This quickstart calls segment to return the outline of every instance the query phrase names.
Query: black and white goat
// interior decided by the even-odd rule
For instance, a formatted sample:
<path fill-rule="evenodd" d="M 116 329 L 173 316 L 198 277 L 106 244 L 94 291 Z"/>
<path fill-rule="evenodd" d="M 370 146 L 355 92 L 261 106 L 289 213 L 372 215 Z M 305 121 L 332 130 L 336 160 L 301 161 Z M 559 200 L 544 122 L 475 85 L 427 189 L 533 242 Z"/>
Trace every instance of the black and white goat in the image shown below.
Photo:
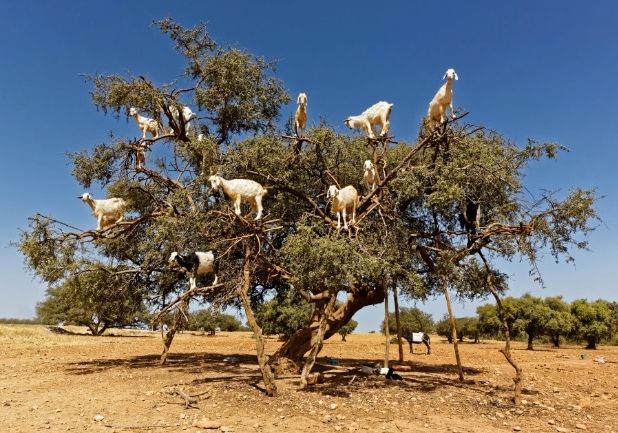
<path fill-rule="evenodd" d="M 402 333 L 402 337 L 408 341 L 410 349 L 410 353 L 414 353 L 413 350 L 413 344 L 419 344 L 423 343 L 427 349 L 427 354 L 429 355 L 431 354 L 430 339 L 429 335 L 423 332 L 404 332 Z"/>
<path fill-rule="evenodd" d="M 172 252 L 168 261 L 171 268 L 179 269 L 189 274 L 190 278 L 190 289 L 196 289 L 196 277 L 200 275 L 214 274 L 214 280 L 211 285 L 216 285 L 218 281 L 217 273 L 218 269 L 217 263 L 215 261 L 215 251 L 201 252 L 194 252 L 181 254 L 177 252 Z"/>

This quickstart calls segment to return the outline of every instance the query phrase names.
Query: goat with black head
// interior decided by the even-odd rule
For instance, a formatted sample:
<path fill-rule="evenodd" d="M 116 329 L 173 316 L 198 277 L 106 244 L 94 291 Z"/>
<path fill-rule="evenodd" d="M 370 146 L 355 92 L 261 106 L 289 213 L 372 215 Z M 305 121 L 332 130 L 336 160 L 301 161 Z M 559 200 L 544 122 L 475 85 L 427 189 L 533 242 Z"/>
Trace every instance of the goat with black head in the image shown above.
<path fill-rule="evenodd" d="M 169 265 L 171 268 L 178 269 L 190 275 L 190 289 L 195 289 L 197 276 L 202 275 L 214 274 L 214 280 L 211 285 L 216 285 L 218 281 L 217 273 L 218 269 L 217 263 L 215 261 L 215 251 L 201 252 L 196 252 L 184 253 L 172 252 L 169 258 Z"/>

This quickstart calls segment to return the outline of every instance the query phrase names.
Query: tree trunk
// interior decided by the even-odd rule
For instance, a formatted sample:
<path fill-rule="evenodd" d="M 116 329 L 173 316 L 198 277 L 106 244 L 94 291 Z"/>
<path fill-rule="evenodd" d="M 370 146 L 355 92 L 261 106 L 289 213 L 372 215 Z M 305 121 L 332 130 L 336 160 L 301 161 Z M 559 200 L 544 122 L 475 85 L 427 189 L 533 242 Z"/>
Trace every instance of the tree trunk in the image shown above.
<path fill-rule="evenodd" d="M 398 292 L 396 284 L 393 287 L 394 306 L 395 310 L 395 316 L 397 332 L 398 349 L 399 355 L 399 362 L 403 362 L 404 360 L 402 341 L 401 330 L 400 320 L 399 313 Z"/>
<path fill-rule="evenodd" d="M 453 344 L 456 359 L 459 378 L 460 382 L 464 380 L 464 375 L 459 352 L 458 347 L 458 341 L 455 318 L 452 310 L 452 306 L 450 297 L 448 289 L 448 284 L 445 278 L 442 278 L 442 286 L 446 301 L 451 327 L 451 336 Z"/>
<path fill-rule="evenodd" d="M 108 323 L 104 322 L 95 322 L 97 323 L 91 322 L 93 323 L 88 323 L 87 326 L 93 336 L 101 336 L 108 327 Z M 100 327 L 101 323 L 103 323 L 104 324 Z"/>
<path fill-rule="evenodd" d="M 274 375 L 271 369 L 265 354 L 264 343 L 264 338 L 262 333 L 262 329 L 258 325 L 251 307 L 248 293 L 251 282 L 250 263 L 249 259 L 250 253 L 248 246 L 245 252 L 245 261 L 243 267 L 243 282 L 239 289 L 239 294 L 241 298 L 248 324 L 251 328 L 255 338 L 258 363 L 261 372 L 265 387 L 265 391 L 268 396 L 276 396 L 277 390 L 274 380 Z"/>
<path fill-rule="evenodd" d="M 533 342 L 534 334 L 532 333 L 528 333 L 528 339 L 527 350 L 534 350 L 533 346 Z"/>
<path fill-rule="evenodd" d="M 333 308 L 336 303 L 336 294 L 332 294 L 324 308 L 324 310 L 320 316 L 318 331 L 315 344 L 313 346 L 310 351 L 303 368 L 300 379 L 300 389 L 305 389 L 308 384 L 307 378 L 311 371 L 318 355 L 323 345 L 325 331 L 327 318 L 331 313 Z M 314 306 L 317 310 L 318 305 Z"/>
<path fill-rule="evenodd" d="M 384 288 L 385 293 L 384 304 L 384 313 L 385 317 L 384 321 L 385 325 L 384 324 L 385 332 L 385 347 L 384 364 L 384 368 L 389 368 L 389 359 L 390 335 L 389 330 L 390 326 L 389 319 L 388 296 L 388 290 L 386 284 Z"/>
<path fill-rule="evenodd" d="M 551 338 L 552 342 L 554 347 L 559 348 L 560 346 L 560 335 L 553 335 Z"/>
<path fill-rule="evenodd" d="M 521 399 L 523 376 L 522 368 L 517 364 L 512 356 L 510 349 L 510 330 L 508 322 L 505 316 L 502 302 L 497 290 L 495 288 L 489 266 L 483 254 L 479 252 L 479 254 L 483 261 L 487 272 L 487 281 L 489 289 L 496 301 L 498 312 L 498 317 L 502 320 L 503 332 L 505 339 L 505 348 L 500 350 L 500 351 L 509 363 L 515 370 L 514 385 L 514 404 L 518 407 L 521 403 Z"/>
<path fill-rule="evenodd" d="M 328 339 L 350 320 L 354 314 L 365 306 L 378 304 L 384 301 L 384 290 L 380 287 L 372 290 L 353 293 L 349 293 L 347 301 L 330 314 L 326 321 L 326 327 L 324 333 L 324 339 Z M 268 362 L 272 366 L 277 366 L 279 363 L 289 365 L 285 360 L 292 361 L 292 363 L 299 363 L 302 359 L 304 355 L 313 345 L 317 339 L 317 335 L 319 326 L 319 318 L 313 317 L 307 326 L 295 332 L 273 355 Z"/>
<path fill-rule="evenodd" d="M 596 339 L 594 338 L 588 338 L 587 341 L 588 343 L 586 347 L 584 348 L 591 350 L 596 350 Z"/>
<path fill-rule="evenodd" d="M 163 351 L 160 358 L 160 364 L 165 364 L 173 340 L 175 335 L 179 330 L 183 328 L 187 320 L 188 305 L 188 301 L 183 301 L 179 303 L 175 313 L 171 328 L 167 331 L 163 339 Z M 163 329 L 163 323 L 162 326 L 162 331 Z"/>

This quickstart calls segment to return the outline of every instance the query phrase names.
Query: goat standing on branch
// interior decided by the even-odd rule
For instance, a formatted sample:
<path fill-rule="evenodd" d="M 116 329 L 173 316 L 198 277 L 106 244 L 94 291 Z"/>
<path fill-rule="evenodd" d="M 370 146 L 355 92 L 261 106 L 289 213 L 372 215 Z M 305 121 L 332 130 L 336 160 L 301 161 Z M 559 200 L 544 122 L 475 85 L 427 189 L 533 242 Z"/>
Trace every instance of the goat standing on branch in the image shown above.
<path fill-rule="evenodd" d="M 187 106 L 182 106 L 182 110 L 180 113 L 177 107 L 173 105 L 169 105 L 169 111 L 172 116 L 173 121 L 179 132 L 183 130 L 182 125 L 184 125 L 184 130 L 187 135 L 191 130 L 191 121 L 198 116 Z M 171 131 L 168 133 L 173 134 L 175 131 L 175 127 L 170 127 Z"/>
<path fill-rule="evenodd" d="M 170 268 L 178 268 L 190 275 L 190 289 L 196 289 L 196 277 L 200 275 L 214 274 L 214 279 L 211 285 L 215 286 L 218 282 L 217 269 L 217 265 L 215 261 L 215 256 L 213 251 L 203 252 L 196 251 L 191 253 L 181 254 L 177 252 L 172 252 L 168 260 Z"/>
<path fill-rule="evenodd" d="M 307 115 L 307 96 L 305 93 L 301 93 L 298 95 L 297 102 L 298 106 L 295 113 L 294 121 L 295 133 L 298 138 L 302 138 L 304 131 L 306 127 Z"/>
<path fill-rule="evenodd" d="M 347 217 L 347 211 L 352 213 L 351 223 L 355 224 L 356 211 L 359 203 L 359 197 L 357 191 L 353 186 L 349 185 L 340 190 L 334 185 L 330 185 L 327 194 L 327 199 L 332 198 L 331 212 L 337 215 L 337 229 L 341 229 L 341 216 L 343 216 L 344 229 L 348 230 Z"/>
<path fill-rule="evenodd" d="M 97 230 L 100 230 L 106 227 L 119 222 L 123 220 L 126 203 L 122 198 L 101 199 L 97 200 L 92 198 L 91 194 L 85 192 L 83 195 L 77 197 L 90 206 L 94 215 L 97 219 Z"/>
<path fill-rule="evenodd" d="M 455 117 L 452 100 L 452 87 L 453 79 L 458 81 L 458 76 L 454 69 L 450 68 L 444 74 L 443 79 L 447 80 L 435 94 L 429 105 L 427 115 L 427 122 L 429 127 L 432 129 L 445 122 L 445 116 L 446 108 L 450 107 L 452 120 Z"/>
<path fill-rule="evenodd" d="M 382 127 L 380 134 L 381 138 L 388 134 L 390 127 L 389 119 L 394 105 L 384 101 L 380 101 L 364 111 L 361 115 L 350 116 L 343 122 L 348 128 L 352 129 L 356 128 L 361 129 L 366 133 L 368 138 L 375 139 L 375 134 L 373 128 L 374 125 L 381 125 Z"/>
<path fill-rule="evenodd" d="M 129 109 L 129 116 L 134 117 L 137 123 L 139 128 L 143 132 L 142 138 L 146 140 L 146 132 L 150 133 L 154 139 L 158 138 L 160 126 L 158 121 L 154 119 L 143 116 L 142 117 L 134 106 Z"/>
<path fill-rule="evenodd" d="M 481 212 L 481 208 L 480 203 L 468 199 L 465 206 L 462 210 L 458 217 L 461 229 L 472 235 L 476 235 L 479 230 L 480 226 Z"/>
<path fill-rule="evenodd" d="M 364 168 L 363 183 L 369 191 L 374 191 L 379 180 L 378 175 L 376 168 L 373 163 L 369 160 L 365 160 L 364 164 Z"/>
<path fill-rule="evenodd" d="M 236 215 L 241 216 L 241 202 L 245 202 L 249 204 L 254 212 L 257 212 L 255 220 L 261 219 L 263 210 L 262 201 L 263 197 L 268 191 L 257 182 L 247 179 L 234 179 L 228 180 L 216 175 L 211 175 L 208 180 L 214 192 L 218 192 L 221 188 L 227 196 L 234 201 L 234 211 Z"/>

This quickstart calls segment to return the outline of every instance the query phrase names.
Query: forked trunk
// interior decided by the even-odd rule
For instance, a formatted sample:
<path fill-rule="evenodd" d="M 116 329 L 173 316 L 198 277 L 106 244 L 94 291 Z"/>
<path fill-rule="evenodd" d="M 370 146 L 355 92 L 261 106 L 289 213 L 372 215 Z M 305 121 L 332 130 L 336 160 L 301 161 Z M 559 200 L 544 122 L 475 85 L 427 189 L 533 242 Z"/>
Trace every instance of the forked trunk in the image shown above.
<path fill-rule="evenodd" d="M 326 326 L 327 318 L 331 313 L 336 301 L 336 294 L 332 294 L 320 316 L 318 329 L 315 343 L 311 349 L 307 358 L 300 377 L 300 389 L 306 388 L 308 384 L 308 376 L 315 363 L 318 353 L 320 352 L 323 345 L 324 337 Z M 316 304 L 316 310 L 318 307 Z"/>
<path fill-rule="evenodd" d="M 289 373 L 291 372 L 282 368 L 302 364 L 302 360 L 305 354 L 316 342 L 318 338 L 319 322 L 319 318 L 314 316 L 309 324 L 305 327 L 295 332 L 273 355 L 269 360 L 269 364 L 274 367 L 277 373 Z M 326 326 L 324 332 L 324 339 L 328 339 L 350 320 L 354 314 L 365 306 L 378 304 L 384 301 L 384 293 L 383 288 L 379 287 L 372 290 L 353 293 L 349 293 L 347 301 L 332 312 L 326 319 Z M 296 374 L 301 372 L 296 368 Z"/>

